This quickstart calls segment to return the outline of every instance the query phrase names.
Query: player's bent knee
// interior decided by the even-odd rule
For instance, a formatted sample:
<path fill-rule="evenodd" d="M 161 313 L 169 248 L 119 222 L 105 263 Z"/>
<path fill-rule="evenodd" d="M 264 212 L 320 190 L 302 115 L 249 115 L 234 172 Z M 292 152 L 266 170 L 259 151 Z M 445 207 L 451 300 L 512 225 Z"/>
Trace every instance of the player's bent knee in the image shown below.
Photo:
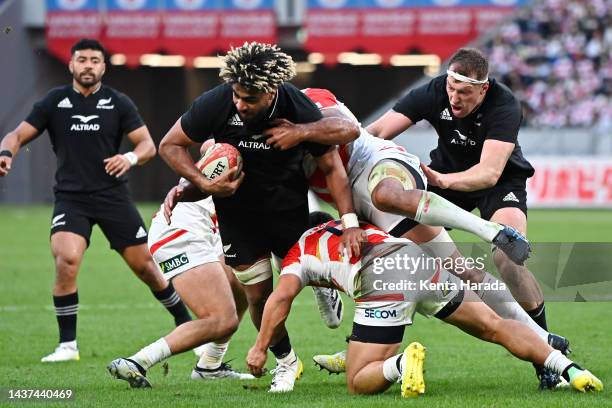
<path fill-rule="evenodd" d="M 272 278 L 272 268 L 270 259 L 266 258 L 256 262 L 248 268 L 243 271 L 238 271 L 232 268 L 234 274 L 238 280 L 240 282 L 244 285 L 253 285 L 264 281 Z"/>
<path fill-rule="evenodd" d="M 393 160 L 382 160 L 373 167 L 368 177 L 368 191 L 371 195 L 376 187 L 384 180 L 389 179 L 393 179 L 399 182 L 403 188 L 403 190 L 410 190 L 415 188 L 413 177 L 407 169 L 399 163 Z"/>
<path fill-rule="evenodd" d="M 226 315 L 222 315 L 216 318 L 216 325 L 215 323 L 216 330 L 215 337 L 218 338 L 231 337 L 238 329 L 239 321 L 235 311 L 232 313 L 227 313 Z"/>

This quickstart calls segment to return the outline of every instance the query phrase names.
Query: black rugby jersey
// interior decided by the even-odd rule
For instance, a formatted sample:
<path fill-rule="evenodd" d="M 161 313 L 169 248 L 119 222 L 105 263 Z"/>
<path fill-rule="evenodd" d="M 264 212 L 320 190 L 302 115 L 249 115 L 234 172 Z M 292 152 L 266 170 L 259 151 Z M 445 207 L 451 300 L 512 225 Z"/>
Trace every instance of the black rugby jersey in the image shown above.
<path fill-rule="evenodd" d="M 412 90 L 397 102 L 393 110 L 406 116 L 415 124 L 424 118 L 434 127 L 439 137 L 437 148 L 431 151 L 431 167 L 435 170 L 446 173 L 463 171 L 479 163 L 484 141 L 490 139 L 513 143 L 515 147 L 501 175 L 500 180 L 518 177 L 523 178 L 531 177 L 535 170 L 524 157 L 517 139 L 519 129 L 522 119 L 522 113 L 520 103 L 507 87 L 493 79 L 489 80 L 489 88 L 481 105 L 467 117 L 459 119 L 453 116 L 446 90 L 446 74 L 435 78 L 426 84 Z"/>
<path fill-rule="evenodd" d="M 283 118 L 295 123 L 307 123 L 316 121 L 322 118 L 320 111 L 304 94 L 291 84 L 285 83 L 279 87 L 274 101 L 262 123 L 247 127 L 242 121 L 233 102 L 233 93 L 231 85 L 226 83 L 218 86 L 198 97 L 181 119 L 182 130 L 193 140 L 200 143 L 213 137 L 217 143 L 229 143 L 239 150 L 243 159 L 244 180 L 234 196 L 226 198 L 214 198 L 217 209 L 221 211 L 225 208 L 246 208 L 257 211 L 288 210 L 304 206 L 307 201 L 308 186 L 302 163 L 306 151 L 317 157 L 330 150 L 330 146 L 314 143 L 302 143 L 293 148 L 283 151 L 272 148 L 265 143 L 267 139 L 260 133 L 265 129 L 271 127 L 270 122 L 278 118 Z"/>
<path fill-rule="evenodd" d="M 48 130 L 54 151 L 57 157 L 56 184 L 54 188 L 56 192 L 77 192 L 86 193 L 104 190 L 125 183 L 126 177 L 117 178 L 106 173 L 104 159 L 117 154 L 124 135 L 144 125 L 136 107 L 129 97 L 103 84 L 97 91 L 85 97 L 70 85 L 52 89 L 43 99 L 36 103 L 25 121 L 40 131 Z"/>

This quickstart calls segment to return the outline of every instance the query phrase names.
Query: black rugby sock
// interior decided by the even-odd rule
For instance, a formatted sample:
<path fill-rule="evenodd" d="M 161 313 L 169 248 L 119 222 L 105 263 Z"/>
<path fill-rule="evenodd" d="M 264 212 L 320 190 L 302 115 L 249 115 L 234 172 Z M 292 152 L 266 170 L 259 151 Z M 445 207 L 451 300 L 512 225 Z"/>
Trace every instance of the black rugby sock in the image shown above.
<path fill-rule="evenodd" d="M 545 308 L 544 302 L 543 302 L 534 309 L 530 311 L 526 311 L 529 316 L 541 327 L 545 330 L 548 331 L 547 326 Z"/>
<path fill-rule="evenodd" d="M 192 320 L 190 314 L 170 281 L 166 288 L 158 292 L 152 291 L 153 294 L 164 307 L 171 313 L 174 318 L 176 326 Z"/>
<path fill-rule="evenodd" d="M 53 300 L 55 308 L 59 329 L 59 341 L 62 343 L 76 340 L 76 330 L 78 306 L 78 291 L 71 294 L 59 296 L 53 296 Z"/>
<path fill-rule="evenodd" d="M 281 359 L 285 357 L 290 353 L 292 348 L 288 334 L 274 345 L 270 346 L 270 350 L 274 355 L 277 359 Z"/>

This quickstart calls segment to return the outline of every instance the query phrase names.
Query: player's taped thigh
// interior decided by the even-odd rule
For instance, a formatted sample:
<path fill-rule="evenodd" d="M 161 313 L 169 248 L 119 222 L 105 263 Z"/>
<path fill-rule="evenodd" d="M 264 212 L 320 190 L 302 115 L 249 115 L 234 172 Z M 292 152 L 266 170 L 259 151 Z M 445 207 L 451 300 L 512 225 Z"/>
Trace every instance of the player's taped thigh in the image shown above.
<path fill-rule="evenodd" d="M 415 188 L 412 178 L 413 177 L 410 171 L 396 160 L 388 159 L 383 159 L 374 165 L 374 166 L 370 172 L 368 179 L 368 185 L 367 185 L 369 194 L 372 194 L 377 185 L 385 179 L 394 179 L 400 182 L 404 190 L 410 190 Z"/>
<path fill-rule="evenodd" d="M 272 278 L 272 267 L 270 258 L 266 258 L 260 260 L 256 262 L 248 268 L 243 271 L 239 271 L 233 268 L 232 269 L 233 273 L 240 282 L 245 285 L 253 285 L 264 281 L 268 279 Z"/>

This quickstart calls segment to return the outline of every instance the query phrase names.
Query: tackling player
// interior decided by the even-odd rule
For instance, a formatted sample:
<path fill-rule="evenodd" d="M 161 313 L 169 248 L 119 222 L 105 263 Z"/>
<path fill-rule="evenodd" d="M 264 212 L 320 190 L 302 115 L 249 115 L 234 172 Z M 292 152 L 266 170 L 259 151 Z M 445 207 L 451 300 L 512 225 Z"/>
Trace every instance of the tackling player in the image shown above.
<path fill-rule="evenodd" d="M 166 207 L 164 202 L 153 219 L 150 230 L 148 244 L 150 252 L 163 273 L 165 279 L 173 282 L 176 291 L 198 319 L 181 325 L 166 336 L 147 346 L 129 358 L 120 358 L 113 361 L 107 367 L 113 377 L 128 381 L 133 388 L 151 387 L 151 383 L 146 375 L 149 368 L 167 358 L 206 343 L 198 349 L 200 357 L 191 374 L 191 379 L 206 379 L 225 378 L 252 379 L 252 375 L 235 372 L 223 359 L 228 347 L 230 338 L 237 329 L 247 306 L 244 291 L 229 268 L 222 261 L 223 252 L 211 197 L 195 202 L 181 202 L 173 206 L 171 223 L 166 218 Z M 166 195 L 172 197 L 183 193 L 181 183 Z M 212 142 L 202 145 L 201 152 L 205 151 Z"/>
<path fill-rule="evenodd" d="M 493 79 L 488 78 L 488 60 L 477 49 L 460 49 L 452 56 L 446 73 L 415 89 L 399 100 L 393 108 L 366 128 L 370 133 L 384 139 L 393 138 L 422 119 L 427 120 L 435 129 L 438 135 L 438 146 L 430 154 L 432 161 L 429 166 L 421 165 L 428 179 L 429 190 L 469 211 L 478 208 L 482 218 L 511 226 L 524 235 L 527 231 L 527 207 L 526 180 L 533 175 L 534 169 L 523 156 L 517 137 L 522 118 L 521 104 L 507 87 Z M 514 297 L 541 327 L 547 329 L 543 294 L 536 279 L 528 269 L 513 262 L 502 252 L 494 250 L 494 262 L 503 279 L 508 285 Z M 557 380 L 538 368 L 537 372 L 542 388 L 552 388 Z"/>
<path fill-rule="evenodd" d="M 424 262 L 421 267 L 409 272 L 394 266 L 387 271 L 403 278 L 405 282 L 412 282 L 415 289 L 401 292 L 381 294 L 371 282 L 382 277 L 373 265 L 387 265 L 387 261 L 399 256 L 424 259 L 428 258 L 418 247 L 403 239 L 397 239 L 371 225 L 362 224 L 361 228 L 367 233 L 369 248 L 362 250 L 362 255 L 343 259 L 337 255 L 338 238 L 342 233 L 342 224 L 337 221 L 329 221 L 305 232 L 297 243 L 293 246 L 284 260 L 279 282 L 266 304 L 259 334 L 247 357 L 247 364 L 254 376 L 261 376 L 267 357 L 267 350 L 271 340 L 289 315 L 293 300 L 305 286 L 311 285 L 336 287 L 356 301 L 354 322 L 347 353 L 347 385 L 350 393 L 363 394 L 380 393 L 399 380 L 403 397 L 416 396 L 425 392 L 423 375 L 424 349 L 419 343 L 412 343 L 400 355 L 396 354 L 402 341 L 405 326 L 411 324 L 415 311 L 427 317 L 434 316 L 480 339 L 502 345 L 518 358 L 542 365 L 564 377 L 576 391 L 602 391 L 603 385 L 599 379 L 570 360 L 559 351 L 554 349 L 534 331 L 520 322 L 502 319 L 471 291 L 462 289 L 458 278 L 443 269 L 435 262 Z M 447 286 L 437 288 L 441 282 Z"/>
<path fill-rule="evenodd" d="M 389 141 L 374 137 L 362 128 L 359 138 L 339 147 L 340 155 L 347 170 L 352 188 L 355 206 L 358 216 L 369 221 L 396 237 L 405 237 L 419 244 L 430 255 L 442 258 L 449 257 L 459 262 L 461 256 L 447 232 L 442 228 L 430 225 L 456 228 L 472 232 L 486 241 L 496 244 L 517 262 L 522 262 L 527 255 L 529 247 L 525 239 L 513 230 L 496 223 L 484 220 L 462 209 L 434 193 L 424 191 L 427 186 L 427 181 L 419 166 L 420 162 L 417 157 L 406 152 L 404 148 Z M 482 290 L 477 293 L 486 304 L 502 317 L 523 322 L 536 331 L 540 328 L 517 303 L 507 290 L 491 291 Z M 351 111 L 326 89 L 307 88 L 303 91 L 320 109 L 325 116 L 341 116 L 358 123 Z M 265 132 L 270 136 L 269 143 L 280 148 L 287 148 L 297 141 L 310 140 L 311 135 L 300 132 L 299 125 L 293 134 L 289 134 L 286 129 L 293 125 L 286 123 Z M 344 371 L 344 351 L 333 355 L 318 355 L 313 357 L 316 363 L 332 372 Z M 497 278 L 482 270 L 475 268 L 462 268 L 458 276 L 465 281 L 489 284 L 496 282 Z M 310 179 L 310 186 L 320 198 L 333 205 L 324 178 L 315 169 Z M 549 341 L 565 352 L 569 352 L 569 343 L 561 336 L 551 334 Z M 319 136 L 320 141 L 330 143 L 343 143 L 330 137 L 323 139 Z"/>

